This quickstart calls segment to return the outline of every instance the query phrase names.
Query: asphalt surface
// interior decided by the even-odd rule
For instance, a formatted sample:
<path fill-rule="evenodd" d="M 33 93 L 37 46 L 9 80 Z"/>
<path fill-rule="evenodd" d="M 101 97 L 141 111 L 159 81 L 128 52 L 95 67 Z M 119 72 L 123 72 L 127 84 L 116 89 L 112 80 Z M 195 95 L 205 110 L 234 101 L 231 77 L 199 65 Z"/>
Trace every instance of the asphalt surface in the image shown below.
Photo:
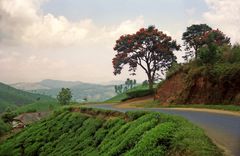
<path fill-rule="evenodd" d="M 228 155 L 239 156 L 240 156 L 240 116 L 230 115 L 217 113 L 197 111 L 181 110 L 174 110 L 170 108 L 140 108 L 142 109 L 136 108 L 116 108 L 111 105 L 91 105 L 87 107 L 115 110 L 119 111 L 124 112 L 132 110 L 144 110 L 160 112 L 169 114 L 178 115 L 183 117 L 202 128 L 209 137 L 218 145 L 223 148 L 224 148 Z"/>

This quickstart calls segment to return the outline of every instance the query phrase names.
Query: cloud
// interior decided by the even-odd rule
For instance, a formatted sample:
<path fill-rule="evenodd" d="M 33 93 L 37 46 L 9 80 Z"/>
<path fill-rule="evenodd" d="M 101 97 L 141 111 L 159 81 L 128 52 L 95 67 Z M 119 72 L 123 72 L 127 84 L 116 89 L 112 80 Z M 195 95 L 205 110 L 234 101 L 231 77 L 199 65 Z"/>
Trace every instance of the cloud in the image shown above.
<path fill-rule="evenodd" d="M 230 36 L 233 43 L 238 42 L 239 44 L 240 40 L 240 26 L 239 28 L 240 20 L 240 0 L 205 0 L 205 1 L 209 8 L 209 11 L 205 12 L 203 15 L 204 21 L 221 30 L 229 36 Z"/>
<path fill-rule="evenodd" d="M 104 26 L 100 27 L 93 23 L 92 19 L 85 19 L 76 22 L 72 22 L 67 19 L 63 16 L 59 16 L 57 17 L 52 14 L 43 14 L 40 9 L 41 4 L 47 0 L 40 0 L 1 0 L 0 5 L 0 15 L 1 19 L 0 24 L 1 44 L 24 44 L 29 46 L 46 47 L 55 47 L 64 46 L 79 45 L 88 42 L 96 41 L 100 41 L 103 39 L 117 38 L 115 37 L 121 34 L 133 32 L 140 28 L 144 23 L 143 17 L 139 17 L 134 20 L 128 20 L 123 22 L 116 26 Z"/>
<path fill-rule="evenodd" d="M 123 21 L 114 25 L 98 25 L 88 18 L 77 21 L 71 21 L 63 16 L 56 16 L 50 13 L 43 13 L 41 9 L 41 5 L 48 0 L 0 0 L 0 72 L 5 74 L 1 77 L 1 81 L 7 82 L 28 81 L 34 81 L 46 78 L 65 79 L 74 80 L 93 81 L 99 78 L 99 81 L 104 81 L 113 78 L 111 60 L 114 54 L 112 48 L 116 39 L 123 34 L 136 32 L 140 28 L 144 26 L 144 18 L 140 16 L 130 20 Z M 100 72 L 100 68 L 105 70 Z"/>

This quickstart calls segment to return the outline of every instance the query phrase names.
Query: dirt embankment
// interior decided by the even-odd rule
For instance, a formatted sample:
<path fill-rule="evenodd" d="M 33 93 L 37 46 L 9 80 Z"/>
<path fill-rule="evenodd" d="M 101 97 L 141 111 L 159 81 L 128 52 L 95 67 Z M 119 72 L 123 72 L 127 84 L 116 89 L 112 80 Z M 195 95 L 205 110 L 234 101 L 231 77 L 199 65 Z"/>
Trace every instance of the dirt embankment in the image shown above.
<path fill-rule="evenodd" d="M 155 96 L 155 99 L 158 99 L 162 105 L 177 104 L 231 104 L 240 105 L 240 77 L 237 75 L 233 77 L 226 79 L 217 78 L 217 80 L 207 76 L 200 75 L 189 78 L 188 74 L 181 71 L 172 76 L 165 81 L 158 89 Z"/>

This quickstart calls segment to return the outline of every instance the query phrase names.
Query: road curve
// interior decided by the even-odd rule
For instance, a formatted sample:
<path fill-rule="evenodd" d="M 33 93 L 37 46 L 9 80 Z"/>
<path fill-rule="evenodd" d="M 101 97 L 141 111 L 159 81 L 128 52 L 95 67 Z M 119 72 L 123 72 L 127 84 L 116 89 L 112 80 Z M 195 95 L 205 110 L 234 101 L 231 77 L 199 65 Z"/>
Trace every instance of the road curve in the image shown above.
<path fill-rule="evenodd" d="M 105 104 L 107 105 L 101 104 L 103 105 L 88 105 L 88 107 L 115 110 L 119 111 L 124 112 L 132 110 L 143 110 L 160 112 L 165 113 L 182 116 L 197 125 L 202 128 L 205 132 L 216 144 L 225 149 L 227 155 L 238 156 L 240 156 L 240 116 L 231 115 L 227 114 L 221 114 L 214 112 L 193 111 L 185 110 L 179 110 L 168 108 L 116 108 L 112 106 L 114 105 Z"/>

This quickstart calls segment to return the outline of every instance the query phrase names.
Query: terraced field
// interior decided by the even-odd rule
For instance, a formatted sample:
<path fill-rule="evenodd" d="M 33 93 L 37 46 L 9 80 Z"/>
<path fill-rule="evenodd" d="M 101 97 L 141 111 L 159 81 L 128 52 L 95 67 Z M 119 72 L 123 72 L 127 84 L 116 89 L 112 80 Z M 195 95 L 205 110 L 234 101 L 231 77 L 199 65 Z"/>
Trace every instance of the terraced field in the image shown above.
<path fill-rule="evenodd" d="M 150 155 L 152 156 L 171 155 L 214 156 L 222 155 L 220 151 L 204 133 L 201 129 L 180 117 L 167 115 L 155 112 L 146 112 L 140 111 L 123 113 L 115 111 L 103 110 L 87 108 L 74 108 L 70 107 L 55 112 L 48 118 L 32 125 L 4 142 L 0 146 L 0 155 L 24 155 L 28 156 L 37 155 L 87 155 L 91 156 L 98 155 L 115 156 L 119 155 L 140 156 Z"/>

